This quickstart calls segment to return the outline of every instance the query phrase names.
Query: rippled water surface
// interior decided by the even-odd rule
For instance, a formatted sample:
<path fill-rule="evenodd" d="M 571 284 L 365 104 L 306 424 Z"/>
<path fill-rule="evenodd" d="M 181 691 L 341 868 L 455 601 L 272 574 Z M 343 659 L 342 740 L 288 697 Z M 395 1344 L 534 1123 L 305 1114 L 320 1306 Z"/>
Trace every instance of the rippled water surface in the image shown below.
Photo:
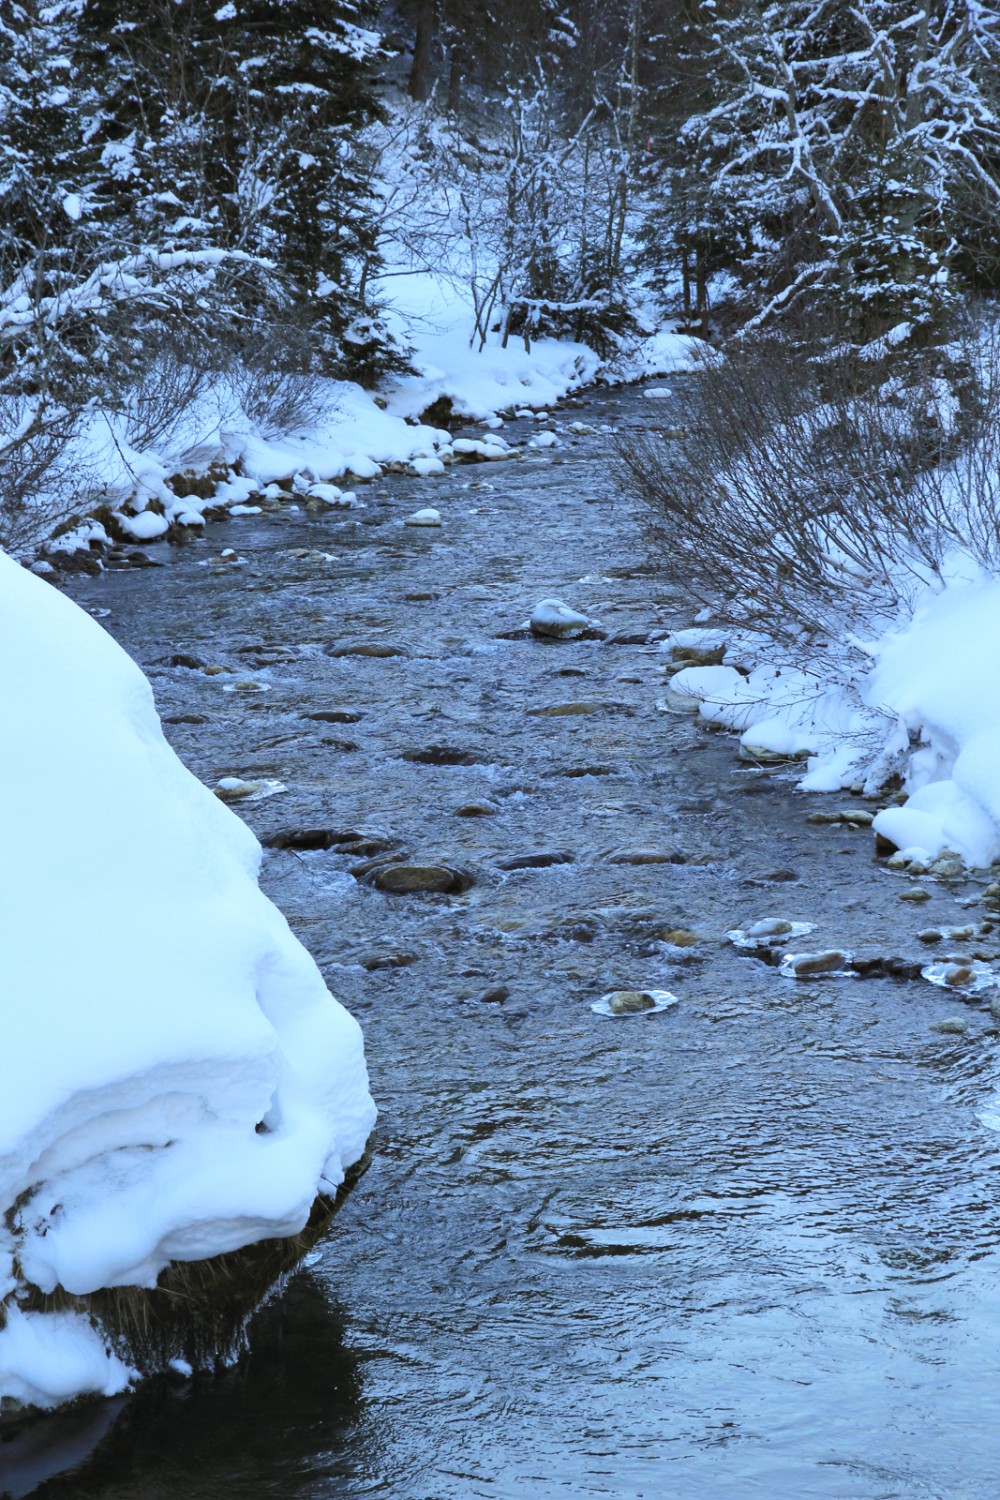
<path fill-rule="evenodd" d="M 954 900 L 975 888 L 937 886 L 920 911 L 898 902 L 899 882 L 873 862 L 870 832 L 806 824 L 806 813 L 831 802 L 794 795 L 780 775 L 740 765 L 730 742 L 658 709 L 665 660 L 649 633 L 689 621 L 639 506 L 615 483 L 604 435 L 571 435 L 570 420 L 627 425 L 665 407 L 624 391 L 557 415 L 563 446 L 512 463 L 455 468 L 442 480 L 376 480 L 357 514 L 282 510 L 216 527 L 186 548 L 150 548 L 163 567 L 74 581 L 70 589 L 150 671 L 163 717 L 174 745 L 199 777 L 278 778 L 288 790 L 242 810 L 261 837 L 288 828 L 371 829 L 416 863 L 439 861 L 471 870 L 476 882 L 463 896 L 388 896 L 351 875 L 357 855 L 270 851 L 263 881 L 365 1029 L 373 1090 L 381 1110 L 375 1160 L 312 1263 L 258 1320 L 251 1356 L 225 1375 L 149 1386 L 133 1399 L 41 1425 L 22 1476 L 82 1460 L 35 1493 L 91 1500 L 203 1500 L 384 1495 L 416 1500 L 486 1497 L 939 1497 L 992 1500 L 1000 1486 L 999 1139 L 975 1118 L 997 1074 L 995 1020 L 918 980 L 788 981 L 724 943 L 726 929 L 769 915 L 817 923 L 813 945 L 919 957 L 916 928 L 962 919 Z M 548 644 L 509 634 L 550 594 L 601 620 L 609 639 Z M 606 1019 L 589 1008 L 607 989 L 670 988 L 680 1003 L 658 1015 Z M 502 871 L 500 861 L 546 850 L 573 856 L 553 866 Z M 344 642 L 400 646 L 398 657 L 330 656 Z M 173 940 L 167 911 L 150 914 L 150 958 Z M 420 503 L 443 511 L 439 532 L 402 527 Z M 611 863 L 612 855 L 654 849 L 672 863 Z M 930 1030 L 957 1013 L 969 1022 L 963 1036 Z M 182 652 L 224 672 L 163 665 Z M 674 927 L 700 938 L 684 950 L 662 941 Z M 338 724 L 303 717 L 324 709 L 359 716 Z M 492 816 L 458 817 L 456 808 L 484 800 Z M 223 546 L 236 547 L 244 563 L 214 564 Z"/>

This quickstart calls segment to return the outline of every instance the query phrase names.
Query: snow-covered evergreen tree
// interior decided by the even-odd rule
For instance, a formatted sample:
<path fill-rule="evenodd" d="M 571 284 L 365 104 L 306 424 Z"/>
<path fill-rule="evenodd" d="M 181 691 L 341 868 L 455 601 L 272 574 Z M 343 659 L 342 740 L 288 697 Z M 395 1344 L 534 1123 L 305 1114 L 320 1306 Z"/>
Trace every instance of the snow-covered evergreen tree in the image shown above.
<path fill-rule="evenodd" d="M 862 337 L 903 322 L 920 326 L 933 322 L 951 297 L 951 272 L 957 263 L 976 275 L 985 267 L 983 221 L 1000 213 L 1000 181 L 997 174 L 998 123 L 990 105 L 999 73 L 996 16 L 975 0 L 858 0 L 805 0 L 728 8 L 703 0 L 689 54 L 700 66 L 708 100 L 681 128 L 668 175 L 665 229 L 678 259 L 695 241 L 708 259 L 724 263 L 738 276 L 757 315 L 779 313 L 821 292 L 831 295 Z"/>

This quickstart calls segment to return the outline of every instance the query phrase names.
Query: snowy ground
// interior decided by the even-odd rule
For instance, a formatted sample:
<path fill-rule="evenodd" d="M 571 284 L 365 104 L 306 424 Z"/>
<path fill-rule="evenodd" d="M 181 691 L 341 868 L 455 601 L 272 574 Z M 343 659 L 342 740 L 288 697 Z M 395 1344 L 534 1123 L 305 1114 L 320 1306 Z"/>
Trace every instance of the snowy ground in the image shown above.
<path fill-rule="evenodd" d="M 105 1287 L 151 1287 L 170 1261 L 198 1260 L 302 1229 L 318 1191 L 334 1189 L 362 1154 L 374 1120 L 359 1026 L 329 994 L 313 961 L 257 886 L 259 847 L 247 828 L 182 766 L 163 738 L 149 686 L 135 664 L 83 610 L 0 555 L 0 689 L 8 730 L 0 747 L 6 859 L 0 896 L 0 944 L 4 957 L 4 1086 L 0 1099 L 0 1298 L 0 1397 L 48 1407 L 82 1393 L 120 1391 L 133 1374 L 81 1311 L 31 1311 L 29 1299 L 58 1289 L 79 1297 Z"/>

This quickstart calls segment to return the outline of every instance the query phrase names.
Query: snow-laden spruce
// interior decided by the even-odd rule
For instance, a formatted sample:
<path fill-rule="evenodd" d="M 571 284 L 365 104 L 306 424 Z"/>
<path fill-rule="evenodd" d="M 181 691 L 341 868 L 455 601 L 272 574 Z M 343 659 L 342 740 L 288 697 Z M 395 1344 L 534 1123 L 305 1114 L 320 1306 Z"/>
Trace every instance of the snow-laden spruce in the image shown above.
<path fill-rule="evenodd" d="M 163 738 L 148 684 L 139 669 L 97 624 L 68 600 L 0 554 L 0 693 L 5 711 L 0 763 L 4 826 L 0 929 L 3 966 L 0 1118 L 0 1396 L 47 1406 L 88 1391 L 114 1392 L 130 1373 L 88 1319 L 86 1309 L 46 1311 L 45 1293 L 84 1297 L 103 1288 L 152 1287 L 169 1262 L 201 1260 L 302 1229 L 318 1192 L 332 1192 L 363 1154 L 374 1119 L 359 1026 L 330 995 L 315 964 L 256 884 L 260 850 L 248 828 L 185 769 Z"/>

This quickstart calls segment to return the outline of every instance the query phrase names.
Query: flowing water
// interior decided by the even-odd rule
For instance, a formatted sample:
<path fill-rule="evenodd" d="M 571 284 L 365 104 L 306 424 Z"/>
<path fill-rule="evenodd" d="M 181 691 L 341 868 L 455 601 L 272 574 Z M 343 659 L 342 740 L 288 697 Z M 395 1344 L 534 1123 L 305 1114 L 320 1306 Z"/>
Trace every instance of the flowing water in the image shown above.
<path fill-rule="evenodd" d="M 900 904 L 898 880 L 874 863 L 871 832 L 804 821 L 831 801 L 794 794 L 783 774 L 740 765 L 732 742 L 655 707 L 665 680 L 655 632 L 690 621 L 639 506 L 614 477 L 606 433 L 571 434 L 571 419 L 628 427 L 665 409 L 629 391 L 599 395 L 556 418 L 563 444 L 508 463 L 457 467 L 437 481 L 390 477 L 364 488 L 360 513 L 284 509 L 218 526 L 185 548 L 149 548 L 162 567 L 74 580 L 70 587 L 150 673 L 168 733 L 184 761 L 210 785 L 227 775 L 280 781 L 288 790 L 240 809 L 262 838 L 287 829 L 361 830 L 369 847 L 469 871 L 476 882 L 461 895 L 386 894 L 355 876 L 359 852 L 270 850 L 262 880 L 365 1030 L 373 1091 L 381 1110 L 374 1161 L 313 1260 L 256 1322 L 251 1355 L 225 1373 L 162 1383 L 33 1427 L 12 1493 L 61 1468 L 34 1493 L 83 1500 L 237 1500 L 385 1495 L 406 1500 L 548 1500 L 552 1497 L 934 1497 L 992 1500 L 1000 1485 L 1000 1138 L 976 1119 L 999 1068 L 992 1015 L 916 979 L 790 981 L 725 942 L 726 930 L 769 915 L 818 924 L 805 945 L 920 957 L 916 929 L 963 918 L 954 901 L 976 887 L 935 885 L 925 907 Z M 608 638 L 546 644 L 516 632 L 538 599 L 555 594 L 599 620 Z M 660 1013 L 607 1018 L 589 1008 L 606 990 L 669 988 L 679 1004 Z M 147 912 L 151 963 L 177 939 L 165 910 Z M 420 504 L 443 511 L 440 531 L 401 525 Z M 399 647 L 399 656 L 330 655 L 355 644 Z M 930 1029 L 955 1015 L 969 1022 L 962 1036 Z M 542 854 L 560 861 L 502 870 L 514 858 Z M 700 940 L 677 948 L 664 935 L 681 927 Z M 232 545 L 243 562 L 216 561 Z"/>

